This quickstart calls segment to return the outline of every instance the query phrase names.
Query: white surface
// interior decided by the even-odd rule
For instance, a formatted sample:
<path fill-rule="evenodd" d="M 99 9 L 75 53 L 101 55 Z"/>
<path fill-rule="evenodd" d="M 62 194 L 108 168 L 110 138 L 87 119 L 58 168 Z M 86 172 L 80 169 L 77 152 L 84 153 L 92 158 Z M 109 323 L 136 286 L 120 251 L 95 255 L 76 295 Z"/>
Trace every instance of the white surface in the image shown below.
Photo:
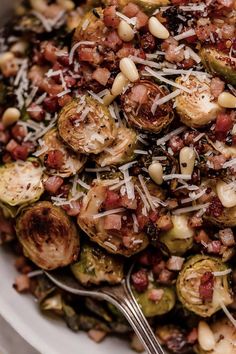
<path fill-rule="evenodd" d="M 103 343 L 97 344 L 93 342 L 83 332 L 75 333 L 71 332 L 62 322 L 49 319 L 41 315 L 36 304 L 31 296 L 20 295 L 12 288 L 12 284 L 16 275 L 16 272 L 13 265 L 14 259 L 5 250 L 0 247 L 0 313 L 18 333 L 42 354 L 84 354 L 88 353 L 99 354 L 133 354 L 134 352 L 130 350 L 127 342 L 114 338 L 106 339 Z"/>

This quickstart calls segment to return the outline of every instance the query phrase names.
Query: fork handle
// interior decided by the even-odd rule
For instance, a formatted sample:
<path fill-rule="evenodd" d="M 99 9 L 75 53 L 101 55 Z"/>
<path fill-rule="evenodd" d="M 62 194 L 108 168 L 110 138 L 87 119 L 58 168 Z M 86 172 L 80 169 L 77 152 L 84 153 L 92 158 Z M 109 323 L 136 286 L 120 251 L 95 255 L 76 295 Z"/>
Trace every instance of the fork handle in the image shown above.
<path fill-rule="evenodd" d="M 124 315 L 136 334 L 143 345 L 148 354 L 165 354 L 151 328 L 149 324 L 136 301 L 124 283 L 123 288 L 124 291 L 122 296 L 117 297 L 117 294 L 110 294 L 110 290 L 106 295 L 104 291 L 103 294 L 107 296 L 107 300 L 112 303 Z"/>

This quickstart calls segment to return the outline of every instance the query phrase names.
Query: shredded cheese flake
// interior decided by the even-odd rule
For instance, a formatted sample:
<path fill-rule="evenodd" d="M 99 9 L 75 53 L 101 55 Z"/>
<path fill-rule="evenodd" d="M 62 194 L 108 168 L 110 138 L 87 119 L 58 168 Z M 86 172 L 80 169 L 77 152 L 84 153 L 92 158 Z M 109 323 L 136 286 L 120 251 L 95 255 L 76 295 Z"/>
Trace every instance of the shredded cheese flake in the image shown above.
<path fill-rule="evenodd" d="M 93 219 L 97 219 L 108 215 L 117 214 L 125 211 L 127 209 L 123 208 L 115 208 L 117 209 L 112 209 L 107 211 L 96 214 L 93 215 Z"/>
<path fill-rule="evenodd" d="M 173 212 L 174 215 L 177 215 L 186 213 L 198 210 L 206 210 L 209 206 L 210 204 L 208 203 L 204 203 L 206 204 L 201 204 L 193 206 L 183 208 L 175 209 Z"/>

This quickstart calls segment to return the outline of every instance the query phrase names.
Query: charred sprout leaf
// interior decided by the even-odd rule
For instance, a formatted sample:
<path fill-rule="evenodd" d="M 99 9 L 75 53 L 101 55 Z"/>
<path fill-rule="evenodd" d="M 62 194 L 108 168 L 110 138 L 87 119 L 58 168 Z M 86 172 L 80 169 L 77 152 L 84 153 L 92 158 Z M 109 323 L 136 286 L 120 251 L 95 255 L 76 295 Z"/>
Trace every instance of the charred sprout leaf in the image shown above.
<path fill-rule="evenodd" d="M 201 52 L 200 50 L 200 55 L 202 59 L 203 64 L 210 73 L 217 75 L 221 77 L 227 82 L 233 85 L 236 85 L 236 65 L 235 58 L 232 58 L 228 55 L 214 48 L 202 48 Z"/>
<path fill-rule="evenodd" d="M 226 270 L 227 266 L 218 258 L 200 255 L 195 255 L 188 260 L 184 265 L 177 279 L 177 295 L 184 307 L 198 315 L 204 317 L 210 317 L 221 308 L 221 303 L 228 305 L 232 302 L 231 291 L 230 289 L 227 275 L 219 276 L 214 276 L 212 291 L 213 291 L 212 298 L 209 297 L 207 302 L 201 293 L 201 279 L 206 274 L 212 274 L 212 272 L 220 272 Z"/>
<path fill-rule="evenodd" d="M 152 112 L 152 106 L 158 94 L 160 99 L 167 94 L 166 89 L 165 89 L 150 81 L 146 80 L 142 80 L 138 83 L 136 83 L 124 93 L 121 97 L 121 103 L 130 125 L 143 130 L 155 133 L 158 133 L 169 125 L 172 121 L 174 119 L 172 106 L 170 102 L 168 102 L 156 107 L 156 110 L 154 114 Z M 140 103 L 139 90 L 142 92 L 143 96 Z"/>
<path fill-rule="evenodd" d="M 123 265 L 120 259 L 114 257 L 108 254 L 104 251 L 99 248 L 88 245 L 84 245 L 81 250 L 79 261 L 71 266 L 71 269 L 76 279 L 80 281 L 83 285 L 88 286 L 93 284 L 98 285 L 103 282 L 107 282 L 111 284 L 115 284 L 121 282 L 123 275 Z"/>
<path fill-rule="evenodd" d="M 182 77 L 177 78 L 176 81 L 178 83 L 192 91 L 190 93 L 183 91 L 175 98 L 175 103 L 177 112 L 179 115 L 182 122 L 188 126 L 196 128 L 209 124 L 211 121 L 215 120 L 217 115 L 221 109 L 217 103 L 212 96 L 210 90 L 210 85 L 207 78 L 203 81 L 194 76 L 190 76 L 188 80 L 184 81 Z"/>
<path fill-rule="evenodd" d="M 103 12 L 102 8 L 94 8 L 94 9 L 86 13 L 80 22 L 79 26 L 76 29 L 74 34 L 73 41 L 74 43 L 82 41 L 91 41 L 97 42 L 101 39 L 104 38 L 104 32 L 106 28 L 103 19 Z"/>
<path fill-rule="evenodd" d="M 192 247 L 193 243 L 194 232 L 192 228 L 189 227 L 188 222 L 188 217 L 185 215 L 173 215 L 171 219 L 172 219 L 173 226 L 169 231 L 165 231 L 161 233 L 160 237 L 160 241 L 166 245 L 171 254 L 178 255 L 182 255 L 188 250 Z"/>
<path fill-rule="evenodd" d="M 158 286 L 153 283 L 152 282 L 151 287 L 149 287 L 145 292 L 141 293 L 139 293 L 134 290 L 133 292 L 135 297 L 143 312 L 146 317 L 153 317 L 158 315 L 162 315 L 168 312 L 174 307 L 175 303 L 175 294 L 174 290 L 168 287 L 164 287 Z M 151 298 L 153 290 L 159 290 L 161 293 L 160 300 L 155 301 L 151 300 Z"/>
<path fill-rule="evenodd" d="M 198 354 L 216 354 L 221 353 L 234 354 L 236 351 L 236 331 L 234 327 L 230 321 L 226 318 L 225 317 L 220 319 L 219 319 L 214 323 L 210 326 L 215 338 L 215 348 L 209 351 L 207 351 L 201 348 L 199 344 L 196 349 L 196 350 Z"/>
<path fill-rule="evenodd" d="M 24 161 L 17 161 L 12 163 L 8 163 L 1 167 L 0 168 L 0 201 L 10 206 L 16 206 L 33 203 L 39 199 L 44 190 L 42 180 L 43 170 L 38 161 L 36 160 L 22 162 Z"/>
<path fill-rule="evenodd" d="M 162 6 L 166 6 L 170 4 L 169 0 L 133 0 L 132 3 L 134 3 L 138 5 L 142 11 L 146 12 L 146 13 L 151 15 L 156 9 Z M 118 7 L 122 10 L 125 6 L 129 4 L 131 2 L 128 0 L 118 0 L 117 3 L 118 3 Z M 102 3 L 106 5 L 110 5 L 112 4 L 112 0 L 102 0 Z"/>
<path fill-rule="evenodd" d="M 68 265 L 77 259 L 79 250 L 79 238 L 78 233 L 74 224 L 63 210 L 44 200 L 43 202 L 39 202 L 23 210 L 17 220 L 16 231 L 18 238 L 23 247 L 23 250 L 26 256 L 32 260 L 38 266 L 43 269 L 49 270 Z"/>
<path fill-rule="evenodd" d="M 91 329 L 95 329 L 104 331 L 107 333 L 111 332 L 111 331 L 108 325 L 103 321 L 102 320 L 95 317 L 83 314 L 79 314 L 78 317 L 79 327 L 81 330 L 88 331 Z"/>
<path fill-rule="evenodd" d="M 135 131 L 129 128 L 123 127 L 118 128 L 117 136 L 112 145 L 108 147 L 100 154 L 95 158 L 96 163 L 102 167 L 112 165 L 120 165 L 128 162 L 134 159 L 135 155 L 134 151 L 137 146 L 138 141 L 137 140 L 137 135 Z"/>
<path fill-rule="evenodd" d="M 90 153 L 97 154 L 101 153 L 106 148 L 111 145 L 115 138 L 116 138 L 117 132 L 114 121 L 107 107 L 88 95 L 86 95 L 67 104 L 60 113 L 58 121 L 58 127 L 60 136 L 75 152 L 79 153 L 90 154 Z M 83 113 L 87 113 L 85 117 L 83 117 Z"/>
<path fill-rule="evenodd" d="M 62 295 L 54 292 L 53 295 L 47 297 L 43 300 L 40 303 L 40 309 L 43 311 L 45 311 L 53 313 L 57 315 L 62 315 L 63 313 L 63 304 Z"/>
<path fill-rule="evenodd" d="M 63 315 L 66 323 L 69 328 L 73 331 L 76 332 L 78 332 L 79 328 L 78 320 L 78 316 L 72 307 L 68 305 L 63 302 L 62 307 L 63 311 Z"/>
<path fill-rule="evenodd" d="M 112 322 L 112 320 L 113 320 L 111 316 L 105 307 L 104 303 L 101 302 L 88 297 L 88 298 L 85 299 L 85 304 L 88 309 L 89 310 L 106 321 L 107 322 Z"/>
<path fill-rule="evenodd" d="M 133 229 L 133 220 L 131 225 L 129 226 L 126 222 L 125 233 L 122 233 L 122 228 L 119 230 L 106 230 L 104 226 L 105 222 L 105 217 L 96 217 L 105 201 L 108 189 L 107 184 L 108 180 L 101 181 L 96 181 L 83 199 L 80 213 L 77 220 L 79 225 L 85 233 L 89 236 L 92 241 L 96 242 L 110 253 L 121 254 L 128 257 L 140 251 L 146 247 L 148 243 L 148 238 L 144 232 L 139 232 L 135 233 Z M 128 247 L 123 243 L 123 236 L 127 236 L 130 240 Z M 125 210 L 118 215 L 125 216 L 129 213 Z"/>
<path fill-rule="evenodd" d="M 46 133 L 42 140 L 43 144 L 40 150 L 43 149 L 44 152 L 40 155 L 40 159 L 45 166 L 48 174 L 54 175 L 58 175 L 65 178 L 75 174 L 80 171 L 83 167 L 86 161 L 86 156 L 80 154 L 76 154 L 67 147 L 59 138 L 58 133 L 56 129 L 52 129 L 52 130 Z M 60 151 L 63 155 L 63 163 L 59 169 L 54 169 L 47 165 L 48 153 L 56 151 Z"/>

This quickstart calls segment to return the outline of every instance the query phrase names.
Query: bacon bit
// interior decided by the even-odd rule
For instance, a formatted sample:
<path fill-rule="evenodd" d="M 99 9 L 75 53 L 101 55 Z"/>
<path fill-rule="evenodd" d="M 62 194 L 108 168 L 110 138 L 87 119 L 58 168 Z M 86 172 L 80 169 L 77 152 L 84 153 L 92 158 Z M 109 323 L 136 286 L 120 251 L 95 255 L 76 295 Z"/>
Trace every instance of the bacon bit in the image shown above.
<path fill-rule="evenodd" d="M 128 17 L 130 18 L 135 17 L 140 10 L 138 6 L 135 4 L 131 2 L 129 2 L 128 5 L 125 6 L 123 10 L 123 14 Z"/>
<path fill-rule="evenodd" d="M 208 235 L 205 231 L 206 230 L 201 229 L 196 235 L 194 238 L 194 239 L 197 243 L 208 244 L 210 240 L 210 239 Z"/>
<path fill-rule="evenodd" d="M 156 45 L 156 41 L 154 36 L 150 33 L 146 33 L 142 35 L 141 34 L 140 40 L 140 44 L 143 50 L 147 52 L 151 52 L 154 51 Z"/>
<path fill-rule="evenodd" d="M 158 280 L 163 284 L 169 284 L 171 280 L 173 277 L 173 273 L 170 271 L 166 269 L 164 269 L 160 272 Z"/>
<path fill-rule="evenodd" d="M 44 186 L 46 191 L 52 194 L 56 194 L 61 186 L 62 186 L 63 182 L 64 182 L 63 178 L 62 178 L 58 176 L 51 176 L 45 181 Z"/>
<path fill-rule="evenodd" d="M 88 62 L 92 64 L 97 65 L 101 63 L 103 59 L 101 55 L 99 53 L 96 48 L 86 47 L 84 47 L 80 46 L 78 52 L 80 62 L 81 61 Z"/>
<path fill-rule="evenodd" d="M 111 74 L 109 70 L 106 68 L 98 68 L 93 72 L 92 77 L 92 78 L 101 84 L 101 85 L 106 86 Z"/>
<path fill-rule="evenodd" d="M 58 58 L 56 52 L 57 54 L 58 49 L 50 42 L 43 42 L 41 46 L 41 50 L 43 55 L 46 60 L 54 64 L 57 60 Z"/>
<path fill-rule="evenodd" d="M 193 344 L 197 341 L 198 337 L 198 333 L 197 328 L 193 328 L 189 334 L 187 335 L 187 339 L 188 343 Z"/>
<path fill-rule="evenodd" d="M 34 103 L 33 103 L 29 106 L 28 113 L 32 119 L 38 122 L 42 122 L 40 121 L 44 120 L 45 116 L 45 112 L 41 106 L 37 105 Z"/>
<path fill-rule="evenodd" d="M 224 155 L 223 154 L 216 156 L 208 157 L 208 161 L 210 161 L 213 165 L 213 169 L 218 170 L 222 169 L 223 165 L 226 161 L 226 159 Z"/>
<path fill-rule="evenodd" d="M 120 20 L 118 16 L 116 14 L 116 6 L 109 6 L 104 9 L 103 16 L 103 20 L 106 27 L 117 28 L 120 22 Z"/>
<path fill-rule="evenodd" d="M 17 276 L 13 285 L 17 292 L 21 293 L 26 292 L 30 289 L 30 280 L 28 276 L 23 274 L 24 275 L 21 275 Z"/>
<path fill-rule="evenodd" d="M 196 30 L 195 28 L 196 35 L 199 40 L 203 42 L 207 41 L 210 37 L 210 36 L 212 32 L 213 36 L 217 28 L 216 25 L 212 24 L 207 24 L 203 26 L 197 26 Z"/>
<path fill-rule="evenodd" d="M 180 151 L 184 146 L 183 140 L 178 136 L 174 136 L 169 140 L 169 144 L 168 144 L 170 148 L 171 148 L 174 153 L 176 153 Z"/>
<path fill-rule="evenodd" d="M 232 129 L 233 123 L 231 115 L 223 113 L 220 113 L 217 117 L 215 131 L 217 136 L 217 133 L 224 133 L 222 134 L 226 135 L 230 129 Z"/>
<path fill-rule="evenodd" d="M 117 214 L 111 214 L 113 215 L 108 215 L 104 217 L 104 229 L 107 230 L 120 230 L 122 226 L 122 224 L 121 215 Z"/>
<path fill-rule="evenodd" d="M 71 102 L 73 98 L 68 94 L 64 95 L 62 97 L 58 98 L 58 103 L 60 107 L 63 107 L 67 104 Z"/>
<path fill-rule="evenodd" d="M 151 289 L 148 294 L 148 299 L 154 302 L 159 302 L 162 298 L 164 294 L 164 290 L 162 289 Z"/>
<path fill-rule="evenodd" d="M 154 224 L 157 220 L 159 215 L 157 212 L 157 211 L 151 211 L 148 216 L 149 216 L 149 218 Z"/>
<path fill-rule="evenodd" d="M 136 27 L 139 31 L 139 29 L 146 26 L 148 21 L 148 17 L 144 12 L 140 11 L 136 14 Z"/>
<path fill-rule="evenodd" d="M 212 94 L 214 98 L 218 98 L 218 97 L 224 90 L 225 84 L 220 78 L 216 77 L 212 79 L 210 84 L 210 88 L 211 94 Z"/>
<path fill-rule="evenodd" d="M 74 86 L 75 86 L 76 82 L 76 79 L 70 76 L 66 75 L 64 78 L 64 80 L 66 84 L 67 87 L 70 88 Z"/>
<path fill-rule="evenodd" d="M 49 168 L 55 169 L 57 170 L 61 168 L 64 162 L 64 155 L 62 151 L 58 150 L 50 150 L 45 156 L 44 161 L 45 165 Z"/>
<path fill-rule="evenodd" d="M 99 343 L 106 337 L 107 333 L 105 331 L 93 329 L 90 329 L 88 332 L 88 336 L 94 341 L 97 343 Z"/>
<path fill-rule="evenodd" d="M 114 50 L 118 50 L 116 49 L 122 46 L 122 41 L 118 35 L 117 31 L 113 31 L 109 33 L 106 39 L 105 44 L 108 47 Z"/>
<path fill-rule="evenodd" d="M 43 105 L 46 111 L 50 113 L 55 113 L 57 111 L 58 107 L 58 99 L 59 98 L 51 96 L 53 97 L 46 97 L 44 100 Z"/>
<path fill-rule="evenodd" d="M 72 201 L 71 200 L 70 205 L 63 205 L 62 207 L 66 212 L 69 216 L 77 216 L 79 214 L 81 207 L 81 205 L 79 201 Z"/>
<path fill-rule="evenodd" d="M 6 146 L 6 150 L 10 152 L 11 153 L 12 153 L 14 149 L 18 146 L 18 143 L 13 139 L 11 139 Z"/>
<path fill-rule="evenodd" d="M 193 215 L 189 220 L 188 223 L 191 228 L 194 228 L 201 227 L 203 223 L 203 221 L 202 217 L 198 217 L 197 215 Z"/>
<path fill-rule="evenodd" d="M 121 207 L 121 202 L 120 195 L 117 193 L 113 191 L 107 190 L 106 198 L 103 204 L 105 210 L 115 209 L 116 208 Z"/>
<path fill-rule="evenodd" d="M 17 146 L 11 151 L 10 152 L 12 157 L 16 160 L 20 160 L 25 161 L 27 158 L 29 154 L 29 150 L 27 146 L 25 146 L 17 144 Z"/>
<path fill-rule="evenodd" d="M 146 290 L 147 290 L 149 284 L 148 275 L 147 271 L 145 269 L 141 269 L 135 273 L 134 272 L 131 276 L 132 283 L 134 287 L 137 292 L 143 292 Z"/>
<path fill-rule="evenodd" d="M 160 274 L 165 268 L 165 262 L 162 260 L 154 264 L 152 269 L 153 275 L 157 278 L 158 278 Z"/>
<path fill-rule="evenodd" d="M 225 246 L 230 247 L 234 246 L 236 242 L 235 241 L 234 235 L 232 230 L 231 228 L 227 228 L 219 231 L 219 236 L 221 241 Z"/>
<path fill-rule="evenodd" d="M 210 242 L 209 242 L 207 246 L 207 251 L 208 253 L 219 254 L 221 250 L 221 245 L 222 247 L 221 241 L 215 240 Z"/>
<path fill-rule="evenodd" d="M 211 201 L 209 208 L 208 206 L 207 214 L 217 218 L 217 217 L 221 216 L 224 210 L 224 208 L 220 200 L 217 196 L 214 196 Z"/>
<path fill-rule="evenodd" d="M 175 271 L 180 271 L 182 268 L 184 262 L 184 258 L 182 257 L 175 256 L 171 256 L 166 263 L 166 268 L 167 266 L 168 270 Z"/>
<path fill-rule="evenodd" d="M 129 57 L 130 55 L 134 55 L 135 51 L 135 46 L 134 48 L 133 44 L 129 43 L 124 43 L 122 48 L 117 52 L 117 56 L 120 60 L 121 59 L 125 57 Z"/>
<path fill-rule="evenodd" d="M 205 272 L 201 278 L 200 280 L 199 293 L 200 298 L 204 301 L 212 301 L 214 284 L 214 275 L 211 273 L 213 272 Z"/>
<path fill-rule="evenodd" d="M 121 206 L 122 206 L 128 209 L 136 210 L 137 208 L 137 200 L 135 199 L 129 199 L 127 195 L 125 195 L 121 197 Z"/>
<path fill-rule="evenodd" d="M 142 214 L 138 214 L 137 218 L 139 226 L 139 229 L 142 230 L 144 229 L 147 224 L 149 220 L 148 216 L 146 216 Z"/>
<path fill-rule="evenodd" d="M 131 100 L 140 104 L 141 105 L 147 102 L 148 96 L 148 91 L 145 85 L 139 84 L 141 85 L 137 85 L 132 88 L 130 98 Z"/>
<path fill-rule="evenodd" d="M 171 216 L 169 215 L 162 215 L 157 221 L 156 223 L 157 227 L 161 230 L 166 231 L 171 230 L 169 229 L 173 228 L 173 224 L 171 218 Z"/>

